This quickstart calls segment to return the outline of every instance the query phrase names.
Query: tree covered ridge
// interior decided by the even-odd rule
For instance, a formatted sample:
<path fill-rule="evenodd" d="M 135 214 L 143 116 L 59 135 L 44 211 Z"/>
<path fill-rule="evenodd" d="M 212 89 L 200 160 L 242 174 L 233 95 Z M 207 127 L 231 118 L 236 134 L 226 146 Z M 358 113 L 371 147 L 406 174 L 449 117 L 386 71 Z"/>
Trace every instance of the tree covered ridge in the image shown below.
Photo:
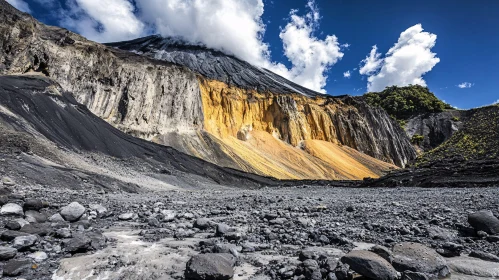
<path fill-rule="evenodd" d="M 432 113 L 441 112 L 447 109 L 453 109 L 450 105 L 440 100 L 426 87 L 418 85 L 408 85 L 410 86 L 401 87 L 395 86 L 387 87 L 381 92 L 370 92 L 365 94 L 364 97 L 365 101 L 372 106 L 382 107 L 389 115 L 398 120 L 406 120 L 413 116 L 424 113 Z"/>

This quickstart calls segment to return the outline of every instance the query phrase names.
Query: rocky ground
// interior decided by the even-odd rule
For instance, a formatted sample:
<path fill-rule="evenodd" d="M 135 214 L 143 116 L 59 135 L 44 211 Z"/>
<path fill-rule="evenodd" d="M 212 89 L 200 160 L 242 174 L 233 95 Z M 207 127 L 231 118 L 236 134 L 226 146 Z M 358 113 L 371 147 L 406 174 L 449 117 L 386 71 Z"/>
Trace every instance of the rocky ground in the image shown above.
<path fill-rule="evenodd" d="M 0 269 L 4 279 L 192 279 L 430 279 L 448 277 L 452 279 L 499 279 L 499 188 L 466 189 L 372 188 L 337 188 L 313 186 L 276 187 L 251 190 L 223 187 L 198 188 L 194 189 L 144 190 L 132 193 L 114 189 L 79 189 L 73 186 L 67 188 L 19 183 L 3 174 L 0 190 Z"/>

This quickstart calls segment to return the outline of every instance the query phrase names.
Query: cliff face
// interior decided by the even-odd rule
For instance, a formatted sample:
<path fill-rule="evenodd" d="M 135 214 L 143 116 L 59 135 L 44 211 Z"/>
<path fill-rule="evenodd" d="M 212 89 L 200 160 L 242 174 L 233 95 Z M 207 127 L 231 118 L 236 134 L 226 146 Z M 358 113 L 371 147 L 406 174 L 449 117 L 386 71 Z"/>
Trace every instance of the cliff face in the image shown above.
<path fill-rule="evenodd" d="M 418 115 L 409 119 L 406 124 L 405 131 L 411 139 L 415 135 L 419 135 L 423 137 L 422 141 L 418 146 L 424 151 L 429 151 L 437 147 L 449 139 L 450 139 L 453 134 L 462 128 L 463 124 L 468 118 L 469 111 L 450 110 L 438 113 L 430 113 Z"/>
<path fill-rule="evenodd" d="M 270 175 L 283 179 L 356 179 L 379 176 L 388 170 L 404 165 L 415 157 L 415 152 L 403 131 L 383 110 L 371 107 L 359 99 L 348 97 L 326 97 L 299 86 L 263 69 L 256 68 L 235 58 L 210 50 L 191 46 L 182 48 L 177 42 L 171 50 L 171 44 L 162 45 L 163 49 L 137 55 L 117 48 L 124 43 L 127 50 L 135 50 L 135 41 L 113 44 L 113 48 L 88 41 L 80 36 L 62 29 L 43 25 L 27 15 L 14 10 L 2 0 L 0 0 L 0 74 L 11 74 L 39 72 L 52 78 L 95 114 L 121 130 L 138 137 L 174 147 L 184 152 L 217 164 L 263 175 Z M 157 46 L 148 43 L 147 38 L 139 40 L 140 46 Z"/>

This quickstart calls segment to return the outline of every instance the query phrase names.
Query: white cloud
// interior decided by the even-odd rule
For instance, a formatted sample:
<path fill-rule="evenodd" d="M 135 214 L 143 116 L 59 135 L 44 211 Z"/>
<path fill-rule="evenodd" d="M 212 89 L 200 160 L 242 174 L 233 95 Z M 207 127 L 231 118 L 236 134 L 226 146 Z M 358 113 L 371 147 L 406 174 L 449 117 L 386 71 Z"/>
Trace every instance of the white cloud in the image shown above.
<path fill-rule="evenodd" d="M 23 0 L 7 0 L 7 2 L 17 9 L 24 12 L 29 13 L 31 13 L 31 10 L 28 4 Z"/>
<path fill-rule="evenodd" d="M 297 16 L 296 11 L 292 11 L 290 15 L 290 21 L 280 33 L 280 37 L 283 41 L 284 53 L 288 59 L 292 64 L 292 69 L 287 69 L 281 64 L 277 64 L 272 63 L 270 69 L 283 76 L 291 80 L 308 88 L 324 93 L 324 88 L 327 81 L 327 72 L 331 66 L 337 63 L 343 56 L 337 36 L 329 35 L 323 40 L 317 38 L 313 35 L 318 25 L 318 11 L 311 9 L 311 11 L 304 16 Z M 309 1 L 309 7 L 313 6 L 313 1 Z M 265 67 L 265 63 L 261 66 Z"/>
<path fill-rule="evenodd" d="M 377 47 L 373 46 L 369 56 L 361 62 L 362 66 L 359 71 L 362 74 L 368 76 L 368 91 L 382 91 L 385 87 L 394 85 L 401 86 L 405 86 L 410 84 L 427 85 L 422 76 L 432 70 L 435 65 L 441 61 L 431 50 L 436 44 L 437 35 L 425 32 L 420 23 L 409 28 L 400 34 L 398 41 L 386 54 L 383 59 L 377 51 Z"/>
<path fill-rule="evenodd" d="M 70 10 L 65 12 L 70 15 L 61 20 L 64 26 L 72 29 L 93 40 L 103 42 L 127 40 L 153 33 L 158 33 L 164 36 L 180 37 L 192 43 L 197 43 L 232 54 L 257 66 L 266 68 L 310 89 L 323 92 L 327 81 L 329 68 L 344 56 L 341 49 L 349 46 L 348 44 L 340 45 L 336 36 L 330 34 L 321 40 L 315 36 L 321 17 L 318 7 L 313 0 L 307 1 L 306 12 L 300 15 L 297 9 L 290 12 L 288 23 L 282 28 L 279 36 L 282 41 L 284 54 L 292 66 L 288 68 L 282 63 L 272 61 L 268 44 L 262 40 L 267 27 L 263 22 L 264 4 L 263 0 L 135 0 L 136 10 L 129 0 L 70 0 Z"/>
<path fill-rule="evenodd" d="M 499 99 L 493 103 L 493 105 L 498 104 L 499 104 Z"/>
<path fill-rule="evenodd" d="M 70 8 L 69 11 L 62 11 L 69 14 L 62 19 L 62 24 L 67 27 L 75 30 L 82 35 L 92 40 L 100 42 L 121 41 L 121 40 L 134 39 L 145 34 L 144 25 L 134 14 L 135 7 L 127 0 L 72 0 L 67 3 Z"/>
<path fill-rule="evenodd" d="M 474 82 L 473 84 L 468 82 L 464 82 L 462 83 L 457 85 L 457 87 L 462 88 L 460 89 L 468 88 L 472 88 L 470 87 L 474 86 Z"/>
<path fill-rule="evenodd" d="M 369 55 L 363 60 L 361 62 L 362 67 L 360 67 L 359 72 L 362 75 L 369 75 L 377 71 L 383 61 L 384 60 L 380 58 L 381 54 L 376 51 L 378 50 L 376 45 L 374 45 Z"/>
<path fill-rule="evenodd" d="M 346 78 L 350 78 L 351 76 L 351 75 L 350 71 L 347 71 L 343 73 L 343 76 Z"/>
<path fill-rule="evenodd" d="M 271 61 L 269 47 L 263 40 L 263 35 L 266 27 L 261 20 L 264 10 L 264 4 L 262 0 L 204 0 L 170 1 L 167 6 L 160 0 L 137 0 L 136 2 L 141 11 L 141 18 L 153 25 L 158 32 L 165 36 L 179 36 L 193 43 L 202 43 L 211 48 L 219 49 L 232 54 L 255 65 L 266 68 L 308 88 L 322 92 L 326 84 L 328 68 L 336 63 L 343 56 L 336 36 L 327 36 L 323 41 L 313 36 L 320 21 L 320 13 L 314 1 L 309 1 L 307 5 L 308 11 L 305 15 L 298 15 L 298 10 L 291 10 L 289 22 L 281 31 L 280 36 L 283 44 L 284 54 L 291 63 L 292 67 L 288 68 L 282 64 Z"/>

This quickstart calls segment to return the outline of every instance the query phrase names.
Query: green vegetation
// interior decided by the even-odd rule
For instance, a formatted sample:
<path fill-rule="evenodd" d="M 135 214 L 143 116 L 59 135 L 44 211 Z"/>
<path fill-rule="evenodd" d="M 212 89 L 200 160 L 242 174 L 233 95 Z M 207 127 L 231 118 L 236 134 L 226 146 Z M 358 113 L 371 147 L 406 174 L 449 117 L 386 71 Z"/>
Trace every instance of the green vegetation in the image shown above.
<path fill-rule="evenodd" d="M 497 159 L 499 156 L 499 106 L 489 106 L 484 108 L 473 109 L 471 118 L 466 121 L 463 128 L 457 132 L 447 141 L 435 149 L 424 154 L 417 160 L 418 164 L 456 157 L 462 158 L 466 160 L 481 159 Z"/>
<path fill-rule="evenodd" d="M 456 116 L 452 117 L 452 119 L 455 123 L 456 122 L 460 121 L 460 118 Z"/>
<path fill-rule="evenodd" d="M 424 136 L 422 135 L 416 134 L 415 133 L 411 139 L 412 144 L 418 145 L 419 146 L 423 143 L 424 139 Z"/>
<path fill-rule="evenodd" d="M 404 87 L 393 86 L 385 88 L 385 90 L 381 92 L 371 92 L 364 95 L 366 101 L 369 105 L 380 107 L 386 110 L 391 116 L 397 120 L 406 120 L 411 117 L 418 114 L 424 113 L 441 112 L 447 109 L 453 109 L 450 105 L 445 103 L 437 98 L 428 88 L 418 85 L 411 85 Z"/>

